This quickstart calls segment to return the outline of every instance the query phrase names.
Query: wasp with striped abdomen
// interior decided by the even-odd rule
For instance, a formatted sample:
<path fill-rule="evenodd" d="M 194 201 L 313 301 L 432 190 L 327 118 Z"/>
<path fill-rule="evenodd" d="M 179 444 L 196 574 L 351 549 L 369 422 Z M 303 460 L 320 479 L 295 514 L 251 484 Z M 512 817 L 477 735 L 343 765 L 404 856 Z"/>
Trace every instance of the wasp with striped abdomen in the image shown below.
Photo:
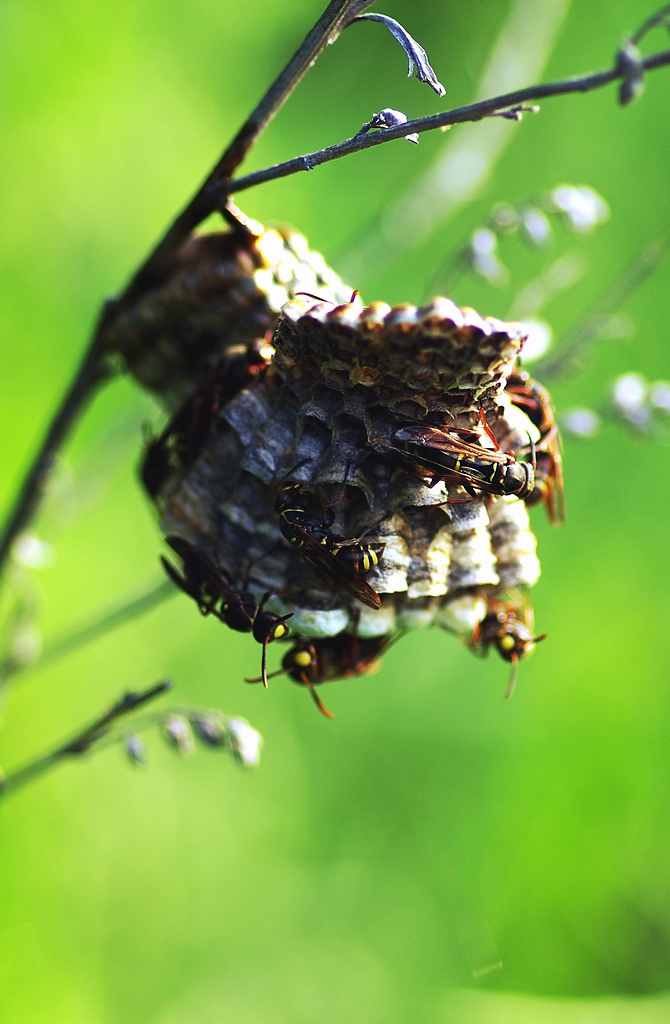
<path fill-rule="evenodd" d="M 282 659 L 282 668 L 269 676 L 286 675 L 294 682 L 307 688 L 320 712 L 329 719 L 335 716 L 323 705 L 314 687 L 327 682 L 373 673 L 380 667 L 379 658 L 392 641 L 392 637 L 361 638 L 351 634 L 342 634 L 333 637 L 298 640 Z M 245 680 L 250 683 L 261 682 L 259 678 Z"/>
<path fill-rule="evenodd" d="M 510 697 L 514 691 L 518 662 L 532 653 L 536 644 L 546 638 L 546 633 L 534 635 L 532 610 L 529 600 L 520 594 L 514 599 L 489 599 L 486 616 L 473 632 L 467 645 L 484 657 L 493 645 L 501 657 L 511 664 L 509 681 L 505 697 Z"/>
<path fill-rule="evenodd" d="M 280 530 L 287 541 L 298 550 L 306 563 L 315 571 L 338 588 L 374 610 L 382 606 L 379 596 L 361 576 L 379 564 L 385 545 L 381 543 L 364 543 L 342 537 L 329 530 L 336 518 L 331 506 L 323 508 L 309 487 L 294 481 L 286 481 L 280 488 L 274 507 L 279 516 Z"/>
<path fill-rule="evenodd" d="M 424 424 L 401 428 L 394 434 L 390 451 L 412 460 L 414 470 L 432 478 L 432 485 L 440 481 L 456 483 L 463 487 L 472 497 L 478 497 L 482 492 L 497 495 L 513 495 L 525 500 L 533 491 L 535 486 L 534 457 L 531 462 L 517 461 L 513 454 L 504 452 L 497 448 L 487 448 L 471 441 L 479 436 L 473 431 L 446 430 Z"/>

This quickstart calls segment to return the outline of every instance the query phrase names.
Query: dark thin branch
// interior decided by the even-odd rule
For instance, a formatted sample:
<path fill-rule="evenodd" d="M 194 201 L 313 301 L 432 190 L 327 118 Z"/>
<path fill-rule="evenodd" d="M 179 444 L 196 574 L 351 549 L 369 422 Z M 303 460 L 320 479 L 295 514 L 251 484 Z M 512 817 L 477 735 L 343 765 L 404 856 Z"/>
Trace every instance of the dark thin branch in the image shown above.
<path fill-rule="evenodd" d="M 172 583 L 167 580 L 145 589 L 140 595 L 125 599 L 104 611 L 89 621 L 64 631 L 45 643 L 43 651 L 37 659 L 31 662 L 23 662 L 10 655 L 0 662 L 0 688 L 10 679 L 21 673 L 39 670 L 145 613 L 179 593 Z"/>
<path fill-rule="evenodd" d="M 98 389 L 114 373 L 111 365 L 106 359 L 101 340 L 100 328 L 97 328 L 93 343 L 85 355 L 73 380 L 48 429 L 25 479 L 0 535 L 0 574 L 7 561 L 15 538 L 25 529 L 34 516 L 41 503 L 58 452 L 78 419 Z M 101 319 L 106 320 L 106 311 Z"/>
<path fill-rule="evenodd" d="M 225 183 L 323 50 L 343 30 L 355 0 L 332 0 L 296 52 L 228 146 L 208 177 L 132 278 L 120 296 L 106 304 L 81 365 L 66 395 L 58 408 L 24 481 L 14 505 L 0 533 L 0 575 L 4 569 L 14 540 L 33 518 L 40 506 L 56 455 L 76 421 L 101 384 L 114 374 L 113 366 L 107 361 L 103 337 L 108 320 L 120 309 L 127 307 L 155 282 L 172 255 L 195 228 L 217 208 L 217 191 L 213 186 L 222 186 L 226 194 Z"/>
<path fill-rule="evenodd" d="M 119 720 L 165 692 L 172 685 L 170 681 L 164 680 L 143 691 L 129 691 L 106 712 L 67 741 L 46 754 L 39 757 L 5 776 L 0 782 L 0 797 L 3 797 L 51 769 L 64 760 L 83 755 L 108 735 Z"/>
<path fill-rule="evenodd" d="M 612 69 L 551 83 L 535 85 L 438 114 L 418 119 L 368 135 L 358 135 L 331 146 L 252 173 L 228 182 L 225 194 L 237 193 L 267 182 L 303 171 L 307 171 L 326 163 L 406 136 L 408 132 L 420 133 L 461 123 L 481 120 L 487 117 L 500 115 L 530 101 L 575 93 L 584 93 L 598 89 L 624 78 L 626 73 L 618 65 Z M 665 51 L 641 61 L 644 72 L 670 65 L 670 51 Z"/>
<path fill-rule="evenodd" d="M 363 11 L 367 10 L 377 0 L 354 0 L 347 17 L 347 26 L 359 17 Z"/>
<path fill-rule="evenodd" d="M 655 27 L 663 25 L 670 28 L 670 5 L 666 5 L 646 20 L 634 34 L 622 44 L 617 56 L 618 68 L 621 73 L 621 83 L 619 89 L 619 101 L 622 106 L 626 106 L 641 96 L 645 87 L 645 81 L 644 74 L 645 68 L 643 59 L 639 49 L 639 44 L 648 32 Z"/>
<path fill-rule="evenodd" d="M 670 4 L 668 4 L 647 19 L 631 37 L 630 41 L 634 46 L 638 46 L 646 34 L 652 29 L 657 26 L 663 26 L 670 29 Z"/>

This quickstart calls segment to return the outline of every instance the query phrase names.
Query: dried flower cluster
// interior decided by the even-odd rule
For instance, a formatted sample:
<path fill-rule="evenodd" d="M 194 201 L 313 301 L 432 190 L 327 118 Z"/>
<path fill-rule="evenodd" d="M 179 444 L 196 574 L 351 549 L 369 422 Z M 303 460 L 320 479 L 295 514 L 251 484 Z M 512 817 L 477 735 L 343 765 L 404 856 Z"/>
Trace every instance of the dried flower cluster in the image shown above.
<path fill-rule="evenodd" d="M 526 332 L 523 325 L 504 323 L 438 297 L 424 307 L 364 304 L 295 233 L 267 230 L 235 213 L 232 232 L 192 239 L 168 277 L 116 326 L 107 343 L 122 354 L 133 373 L 163 399 L 173 418 L 146 452 L 142 477 L 161 514 L 161 526 L 180 561 L 164 562 L 172 579 L 195 600 L 203 614 L 214 614 L 234 629 L 251 632 L 265 651 L 270 641 L 289 638 L 294 644 L 282 661 L 284 672 L 313 691 L 313 684 L 373 670 L 380 654 L 401 631 L 435 624 L 459 635 L 480 654 L 493 644 L 512 665 L 535 644 L 528 592 L 541 573 L 526 505 L 546 500 L 553 521 L 562 518 L 560 460 L 549 396 L 517 367 Z"/>

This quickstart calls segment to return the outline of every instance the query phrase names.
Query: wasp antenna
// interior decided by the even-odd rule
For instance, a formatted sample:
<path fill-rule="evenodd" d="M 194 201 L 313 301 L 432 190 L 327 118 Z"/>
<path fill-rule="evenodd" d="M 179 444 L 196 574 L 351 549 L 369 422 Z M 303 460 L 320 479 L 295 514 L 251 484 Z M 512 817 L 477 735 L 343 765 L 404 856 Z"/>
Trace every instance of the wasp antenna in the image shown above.
<path fill-rule="evenodd" d="M 310 297 L 320 302 L 325 302 L 332 305 L 336 304 L 331 300 L 307 291 L 299 291 L 294 293 L 294 297 L 301 296 L 305 296 Z"/>
<path fill-rule="evenodd" d="M 348 540 L 347 544 L 355 544 L 359 543 L 370 533 L 375 530 L 386 520 L 392 517 L 393 513 L 392 511 L 387 512 L 379 519 L 370 526 L 362 533 L 356 537 Z"/>
<path fill-rule="evenodd" d="M 515 653 L 511 660 L 511 668 L 508 686 L 504 698 L 508 699 L 513 695 L 515 687 L 518 662 L 518 657 Z"/>
<path fill-rule="evenodd" d="M 267 660 L 266 656 L 267 654 L 267 648 L 270 638 L 270 634 L 267 635 L 262 645 L 261 673 L 261 680 L 265 689 L 268 689 Z"/>
<path fill-rule="evenodd" d="M 267 686 L 266 680 L 273 678 L 277 676 L 287 674 L 287 669 L 280 669 L 266 675 L 264 680 L 263 676 L 254 678 L 250 678 L 244 677 L 244 682 L 249 684 L 253 684 L 264 683 L 265 686 Z"/>

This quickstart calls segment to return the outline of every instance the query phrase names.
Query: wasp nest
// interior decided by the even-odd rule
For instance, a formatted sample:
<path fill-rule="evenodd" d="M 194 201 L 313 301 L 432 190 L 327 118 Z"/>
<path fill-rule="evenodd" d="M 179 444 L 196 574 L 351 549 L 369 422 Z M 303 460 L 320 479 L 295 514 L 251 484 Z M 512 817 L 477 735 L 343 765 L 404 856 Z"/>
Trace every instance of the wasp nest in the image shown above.
<path fill-rule="evenodd" d="M 517 368 L 526 332 L 523 326 L 482 317 L 441 297 L 422 307 L 362 303 L 295 234 L 257 230 L 192 240 L 175 275 L 118 325 L 115 344 L 137 376 L 160 394 L 176 415 L 145 455 L 144 480 L 161 513 L 161 527 L 184 564 L 167 569 L 205 613 L 214 613 L 233 628 L 249 630 L 263 646 L 290 633 L 295 645 L 284 659 L 284 672 L 313 690 L 313 684 L 372 670 L 383 648 L 402 630 L 437 625 L 460 635 L 481 654 L 492 644 L 513 664 L 533 646 L 532 613 L 526 593 L 541 573 L 526 505 L 546 500 L 553 519 L 558 519 L 560 482 L 556 430 L 547 393 Z"/>
<path fill-rule="evenodd" d="M 304 237 L 291 229 L 267 229 L 232 206 L 226 211 L 232 225 L 231 231 L 190 237 L 148 293 L 130 309 L 113 317 L 104 335 L 107 348 L 121 356 L 127 368 L 142 386 L 154 393 L 171 413 L 176 411 L 216 369 L 226 352 L 265 336 L 274 329 L 281 307 L 299 291 L 315 292 L 332 301 L 343 301 L 351 295 L 319 253 L 311 252 Z"/>

